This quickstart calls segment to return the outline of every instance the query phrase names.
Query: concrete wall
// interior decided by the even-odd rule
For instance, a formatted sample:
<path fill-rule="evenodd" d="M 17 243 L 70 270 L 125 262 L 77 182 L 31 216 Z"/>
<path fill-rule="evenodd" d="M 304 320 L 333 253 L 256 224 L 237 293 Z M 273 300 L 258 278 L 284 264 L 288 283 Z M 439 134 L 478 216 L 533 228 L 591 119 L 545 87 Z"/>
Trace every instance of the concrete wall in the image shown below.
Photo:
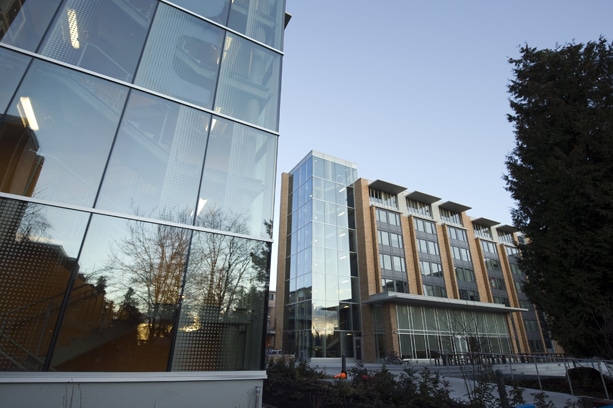
<path fill-rule="evenodd" d="M 8 372 L 0 373 L 0 406 L 14 408 L 44 408 L 48 407 L 59 408 L 199 408 L 207 407 L 224 408 L 261 408 L 261 393 L 263 381 L 266 377 L 265 371 L 231 372 L 115 373 L 36 373 Z"/>

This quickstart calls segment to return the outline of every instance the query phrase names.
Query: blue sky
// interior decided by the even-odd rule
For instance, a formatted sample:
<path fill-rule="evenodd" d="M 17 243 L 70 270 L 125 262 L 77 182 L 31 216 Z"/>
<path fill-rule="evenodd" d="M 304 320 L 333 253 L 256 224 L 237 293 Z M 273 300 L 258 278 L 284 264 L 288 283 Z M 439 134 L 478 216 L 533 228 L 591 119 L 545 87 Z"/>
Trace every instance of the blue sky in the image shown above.
<path fill-rule="evenodd" d="M 293 16 L 285 31 L 278 168 L 277 207 L 281 172 L 288 172 L 312 149 L 354 162 L 358 167 L 358 175 L 369 180 L 381 179 L 471 207 L 469 216 L 490 218 L 503 224 L 511 224 L 510 210 L 514 204 L 501 177 L 505 171 L 504 161 L 514 144 L 513 128 L 505 117 L 510 112 L 506 85 L 512 77 L 512 68 L 507 59 L 519 57 L 519 47 L 525 44 L 538 48 L 553 48 L 559 43 L 596 41 L 601 35 L 613 41 L 613 0 L 518 0 L 514 1 L 492 0 L 392 0 L 388 1 L 288 0 L 286 10 Z"/>

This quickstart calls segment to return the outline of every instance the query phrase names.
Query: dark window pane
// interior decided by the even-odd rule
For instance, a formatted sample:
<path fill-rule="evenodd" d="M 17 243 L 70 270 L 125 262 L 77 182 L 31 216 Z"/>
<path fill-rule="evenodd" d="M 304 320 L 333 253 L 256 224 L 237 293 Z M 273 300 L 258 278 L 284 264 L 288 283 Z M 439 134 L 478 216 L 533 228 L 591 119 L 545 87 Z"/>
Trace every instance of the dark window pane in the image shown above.
<path fill-rule="evenodd" d="M 99 201 L 95 207 L 132 214 L 164 218 L 182 216 L 181 222 L 192 223 L 184 217 L 192 218 L 195 211 L 210 118 L 209 114 L 133 90 L 129 99 L 103 182 Z"/>
<path fill-rule="evenodd" d="M 268 280 L 267 265 L 271 247 L 266 244 L 235 237 L 200 232 L 194 234 L 190 251 L 189 264 L 172 366 L 172 371 L 196 371 L 249 370 L 260 369 L 260 355 L 262 335 L 265 322 L 263 313 L 265 298 L 265 290 Z M 291 314 L 286 318 L 295 320 L 295 314 Z"/>
<path fill-rule="evenodd" d="M 65 3 L 41 49 L 41 54 L 122 80 L 131 82 L 151 20 L 156 2 L 152 0 L 94 0 L 82 1 L 70 0 Z"/>
<path fill-rule="evenodd" d="M 0 189 L 5 192 L 78 205 L 92 205 L 119 121 L 119 114 L 125 102 L 127 92 L 125 88 L 91 76 L 64 69 L 45 62 L 34 61 L 8 110 L 8 115 L 0 126 L 0 151 L 11 151 L 11 162 L 6 167 L 20 170 L 11 177 L 1 180 Z"/>
<path fill-rule="evenodd" d="M 224 34 L 223 30 L 211 24 L 164 4 L 160 4 L 153 23 L 137 73 L 135 83 L 150 89 L 208 108 L 212 107 Z"/>
<path fill-rule="evenodd" d="M 0 198 L 0 326 L 2 330 L 0 337 L 0 371 L 40 371 L 43 367 L 65 292 L 71 275 L 80 271 L 76 259 L 87 221 L 87 214 Z M 84 300 L 83 304 L 87 304 L 90 300 Z"/>
<path fill-rule="evenodd" d="M 0 36 L 1 42 L 22 48 L 31 51 L 36 51 L 41 39 L 47 28 L 61 0 L 19 0 L 11 1 L 5 0 L 0 2 Z"/>
<path fill-rule="evenodd" d="M 2 86 L 0 86 L 0 117 L 5 111 L 15 91 L 16 87 L 24 73 L 30 58 L 9 50 L 0 48 L 0 78 L 2 78 Z"/>
<path fill-rule="evenodd" d="M 268 226 L 272 218 L 273 181 L 274 177 L 277 137 L 272 135 L 218 118 L 214 118 L 205 160 L 205 167 L 199 201 L 199 214 L 197 224 L 205 227 L 270 238 L 272 232 Z"/>
<path fill-rule="evenodd" d="M 172 330 L 184 271 L 191 231 L 178 228 L 99 216 L 93 216 L 80 258 L 80 273 L 71 292 L 71 300 L 65 314 L 52 360 L 51 368 L 58 371 L 166 371 L 170 352 Z"/>

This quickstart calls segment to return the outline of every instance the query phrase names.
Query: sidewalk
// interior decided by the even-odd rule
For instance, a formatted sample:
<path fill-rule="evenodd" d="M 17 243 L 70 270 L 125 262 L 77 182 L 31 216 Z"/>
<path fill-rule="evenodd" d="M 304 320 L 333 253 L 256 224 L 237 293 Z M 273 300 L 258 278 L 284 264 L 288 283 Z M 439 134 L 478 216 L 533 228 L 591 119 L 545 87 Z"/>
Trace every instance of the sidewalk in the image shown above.
<path fill-rule="evenodd" d="M 452 376 L 441 373 L 444 379 L 448 382 L 450 391 L 450 397 L 457 401 L 464 402 L 468 402 L 467 393 L 468 395 L 467 385 L 464 379 L 458 376 Z M 448 368 L 453 368 L 458 366 L 419 365 L 386 365 L 386 367 L 391 373 L 399 374 L 403 372 L 405 368 L 411 368 L 418 373 L 425 368 L 434 371 L 440 372 L 449 371 Z M 569 394 L 544 391 L 546 395 L 546 400 L 552 402 L 555 407 L 564 407 L 568 400 L 575 402 L 578 398 Z M 341 373 L 341 363 L 332 361 L 323 363 L 319 361 L 311 365 L 311 367 L 322 371 L 331 376 Z M 523 397 L 527 404 L 534 404 L 534 394 L 541 392 L 541 390 L 525 388 L 524 390 Z M 370 371 L 380 371 L 382 364 L 375 363 L 364 363 L 364 368 Z M 494 383 L 494 397 L 499 398 L 498 389 Z M 348 372 L 355 364 L 348 362 L 346 367 Z M 510 396 L 511 387 L 507 386 L 507 395 Z M 472 380 L 470 380 L 469 384 L 472 384 Z"/>

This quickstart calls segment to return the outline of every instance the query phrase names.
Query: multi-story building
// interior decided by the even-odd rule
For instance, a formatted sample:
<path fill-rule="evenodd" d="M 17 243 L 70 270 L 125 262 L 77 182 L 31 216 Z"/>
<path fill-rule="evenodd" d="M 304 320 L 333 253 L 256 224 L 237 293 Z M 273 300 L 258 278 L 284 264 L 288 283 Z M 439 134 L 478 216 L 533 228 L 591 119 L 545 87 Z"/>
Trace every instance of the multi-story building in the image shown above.
<path fill-rule="evenodd" d="M 473 219 L 466 214 L 470 207 L 417 191 L 410 192 L 405 187 L 381 180 L 371 181 L 357 177 L 357 167 L 352 163 L 312 151 L 290 172 L 282 175 L 277 292 L 278 323 L 277 347 L 301 357 L 312 359 L 345 357 L 367 361 L 377 361 L 392 353 L 407 359 L 420 359 L 470 352 L 493 353 L 527 353 L 553 351 L 538 316 L 522 290 L 523 275 L 518 266 L 517 231 L 512 227 L 484 218 Z"/>
<path fill-rule="evenodd" d="M 0 0 L 0 287 L 0 393 L 7 406 L 66 405 L 67 382 L 80 391 L 70 395 L 88 406 L 198 406 L 205 397 L 211 406 L 258 406 L 263 378 L 264 347 L 279 115 L 283 31 L 288 19 L 284 0 Z"/>

